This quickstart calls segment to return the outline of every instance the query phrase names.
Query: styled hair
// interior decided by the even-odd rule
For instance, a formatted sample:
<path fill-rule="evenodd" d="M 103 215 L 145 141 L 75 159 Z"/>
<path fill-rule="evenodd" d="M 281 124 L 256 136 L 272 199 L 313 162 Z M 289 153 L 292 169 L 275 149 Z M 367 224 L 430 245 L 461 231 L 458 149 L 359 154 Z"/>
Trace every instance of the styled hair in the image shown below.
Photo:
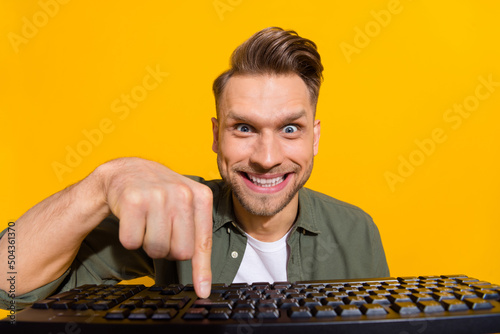
<path fill-rule="evenodd" d="M 323 68 L 316 44 L 310 40 L 300 37 L 295 31 L 291 30 L 286 31 L 278 27 L 270 27 L 259 31 L 234 50 L 231 57 L 230 64 L 230 68 L 217 77 L 213 84 L 213 91 L 215 99 L 217 114 L 219 114 L 219 100 L 228 81 L 233 75 L 278 75 L 297 74 L 305 83 L 309 91 L 312 104 L 315 110 L 317 104 L 322 77 Z"/>

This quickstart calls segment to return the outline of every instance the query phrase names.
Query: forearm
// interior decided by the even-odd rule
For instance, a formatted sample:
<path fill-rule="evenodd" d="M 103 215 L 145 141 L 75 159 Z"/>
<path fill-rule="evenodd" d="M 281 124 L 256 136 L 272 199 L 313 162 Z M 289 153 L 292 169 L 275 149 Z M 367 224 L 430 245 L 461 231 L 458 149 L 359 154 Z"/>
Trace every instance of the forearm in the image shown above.
<path fill-rule="evenodd" d="M 25 293 L 51 282 L 63 274 L 73 261 L 84 238 L 91 231 L 110 213 L 101 187 L 102 179 L 100 172 L 96 171 L 83 180 L 55 194 L 36 205 L 19 218 L 15 224 L 15 267 L 17 275 L 16 286 L 16 291 L 18 295 Z M 0 289 L 7 290 L 7 272 L 11 271 L 8 265 L 8 239 L 5 235 L 0 241 Z"/>

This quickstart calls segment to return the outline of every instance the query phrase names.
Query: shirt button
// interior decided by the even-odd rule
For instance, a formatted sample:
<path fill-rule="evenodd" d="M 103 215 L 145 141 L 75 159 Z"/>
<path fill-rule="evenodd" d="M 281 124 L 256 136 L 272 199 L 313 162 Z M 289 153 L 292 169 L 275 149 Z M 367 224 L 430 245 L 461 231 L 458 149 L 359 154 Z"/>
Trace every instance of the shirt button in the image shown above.
<path fill-rule="evenodd" d="M 233 258 L 237 258 L 238 256 L 238 252 L 234 251 L 231 253 L 231 257 Z"/>

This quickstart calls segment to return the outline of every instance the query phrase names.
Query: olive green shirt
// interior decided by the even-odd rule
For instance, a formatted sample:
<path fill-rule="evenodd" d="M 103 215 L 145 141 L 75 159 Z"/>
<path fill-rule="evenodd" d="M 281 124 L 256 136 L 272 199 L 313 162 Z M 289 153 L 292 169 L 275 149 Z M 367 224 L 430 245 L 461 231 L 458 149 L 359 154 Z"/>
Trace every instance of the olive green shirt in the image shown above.
<path fill-rule="evenodd" d="M 288 281 L 383 277 L 389 276 L 389 271 L 379 233 L 370 216 L 359 208 L 306 188 L 299 190 L 299 212 L 288 238 L 289 254 L 287 269 Z M 56 280 L 28 293 L 15 298 L 16 308 L 23 308 L 36 301 L 83 284 L 115 284 L 122 280 L 146 276 L 152 277 L 157 284 L 181 283 L 186 284 L 192 282 L 191 261 L 170 261 L 163 259 L 150 259 L 142 249 L 133 251 L 127 250 L 120 244 L 118 237 L 118 219 L 111 215 L 87 236 L 70 268 Z M 235 277 L 244 255 L 247 240 L 245 235 L 235 222 L 231 192 L 221 180 L 206 181 L 198 177 L 190 177 L 212 188 L 213 194 L 213 225 L 212 276 L 213 282 L 230 284 Z M 5 291 L 0 290 L 0 307 L 7 308 L 11 299 Z M 56 238 L 53 247 L 58 247 Z"/>

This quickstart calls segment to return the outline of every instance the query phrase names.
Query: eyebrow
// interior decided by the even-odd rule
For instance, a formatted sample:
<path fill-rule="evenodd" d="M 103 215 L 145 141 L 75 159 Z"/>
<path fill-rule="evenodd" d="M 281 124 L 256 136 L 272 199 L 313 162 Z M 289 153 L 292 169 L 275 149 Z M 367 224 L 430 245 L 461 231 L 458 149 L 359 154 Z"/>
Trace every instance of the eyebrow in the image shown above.
<path fill-rule="evenodd" d="M 280 119 L 281 123 L 286 124 L 294 121 L 303 117 L 306 117 L 307 113 L 304 109 L 302 109 L 298 111 L 288 115 L 282 120 L 281 121 Z M 229 111 L 226 118 L 229 119 L 240 122 L 248 123 L 251 120 L 246 117 L 232 111 Z"/>

